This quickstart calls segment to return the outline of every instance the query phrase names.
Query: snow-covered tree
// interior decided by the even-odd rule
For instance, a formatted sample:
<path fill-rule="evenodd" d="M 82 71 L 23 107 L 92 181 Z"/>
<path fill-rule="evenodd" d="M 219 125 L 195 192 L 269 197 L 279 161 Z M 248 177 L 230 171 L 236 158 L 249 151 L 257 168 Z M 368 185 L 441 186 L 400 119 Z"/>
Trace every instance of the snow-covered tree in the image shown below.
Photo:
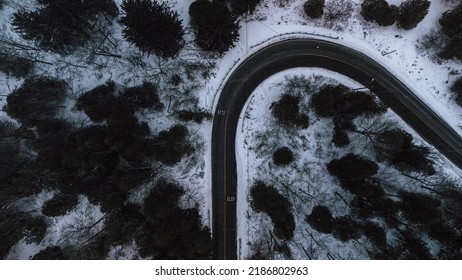
<path fill-rule="evenodd" d="M 361 6 L 361 14 L 363 18 L 367 21 L 375 22 L 381 26 L 387 26 L 391 25 L 395 22 L 399 12 L 399 8 L 394 5 L 389 5 L 386 0 L 364 0 Z"/>
<path fill-rule="evenodd" d="M 7 104 L 4 108 L 5 112 L 11 117 L 16 119 L 26 126 L 33 126 L 37 121 L 54 117 L 63 103 L 68 89 L 66 83 L 63 81 L 48 77 L 33 77 L 25 80 L 21 86 L 8 95 L 7 100 Z"/>
<path fill-rule="evenodd" d="M 35 41 L 39 47 L 48 50 L 63 54 L 68 54 L 77 48 L 83 45 L 92 37 L 95 32 L 95 23 L 102 15 L 107 19 L 115 18 L 118 14 L 118 9 L 113 0 L 38 0 L 39 8 L 34 11 L 20 10 L 14 14 L 12 23 L 14 30 L 20 34 L 24 39 Z"/>
<path fill-rule="evenodd" d="M 398 27 L 403 29 L 408 30 L 415 28 L 425 17 L 428 13 L 429 8 L 431 3 L 427 0 L 408 0 L 400 4 L 399 8 L 398 19 L 397 17 Z"/>
<path fill-rule="evenodd" d="M 290 148 L 286 147 L 281 147 L 274 152 L 272 157 L 275 164 L 279 166 L 284 166 L 290 164 L 294 159 L 294 155 Z"/>
<path fill-rule="evenodd" d="M 235 15 L 244 15 L 253 13 L 258 4 L 262 1 L 260 0 L 230 0 L 231 7 L 232 11 Z"/>
<path fill-rule="evenodd" d="M 314 19 L 319 18 L 323 15 L 325 0 L 309 0 L 305 2 L 303 7 L 304 9 L 305 14 L 309 17 Z"/>
<path fill-rule="evenodd" d="M 183 36 L 184 32 L 178 13 L 172 10 L 165 2 L 161 2 L 149 0 L 123 0 L 121 7 L 123 11 L 123 15 L 120 21 L 124 27 L 123 32 L 123 36 L 131 43 L 132 43 L 142 51 L 148 54 L 154 54 L 160 57 L 165 58 L 173 57 L 178 54 L 184 44 Z"/>
<path fill-rule="evenodd" d="M 236 18 L 225 4 L 221 1 L 197 0 L 190 5 L 189 12 L 193 28 L 195 32 L 195 42 L 198 47 L 205 51 L 209 51 L 217 53 L 221 55 L 234 46 L 239 37 L 239 27 Z"/>

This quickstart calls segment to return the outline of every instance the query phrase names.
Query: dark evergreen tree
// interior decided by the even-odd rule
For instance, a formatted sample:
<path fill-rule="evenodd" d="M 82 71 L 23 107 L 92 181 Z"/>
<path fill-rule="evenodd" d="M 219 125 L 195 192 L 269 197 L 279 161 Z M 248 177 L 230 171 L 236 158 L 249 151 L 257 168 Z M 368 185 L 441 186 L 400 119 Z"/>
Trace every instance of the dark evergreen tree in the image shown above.
<path fill-rule="evenodd" d="M 22 78 L 27 76 L 31 74 L 33 70 L 34 64 L 31 60 L 14 55 L 0 52 L 0 71 L 10 76 L 17 78 Z"/>
<path fill-rule="evenodd" d="M 307 16 L 313 19 L 320 18 L 323 14 L 324 6 L 325 4 L 325 0 L 307 0 L 304 4 L 304 11 Z"/>
<path fill-rule="evenodd" d="M 123 0 L 121 7 L 124 13 L 120 21 L 124 27 L 123 32 L 123 36 L 137 47 L 143 52 L 156 55 L 163 58 L 167 58 L 176 56 L 182 48 L 184 44 L 183 36 L 184 32 L 178 13 L 172 10 L 165 2 L 161 2 L 149 0 Z"/>
<path fill-rule="evenodd" d="M 459 106 L 462 106 L 462 77 L 459 77 L 451 86 L 451 91 L 454 92 L 455 95 L 454 98 L 455 99 L 457 104 L 459 104 Z"/>
<path fill-rule="evenodd" d="M 386 0 L 364 0 L 361 6 L 361 14 L 366 21 L 375 22 L 381 26 L 387 26 L 391 25 L 395 22 L 399 12 L 399 8 L 394 5 L 389 5 Z"/>
<path fill-rule="evenodd" d="M 457 7 L 452 10 L 447 11 L 443 13 L 443 14 L 439 20 L 439 24 L 440 24 L 442 28 L 442 32 L 446 35 L 451 38 L 457 37 L 461 37 L 462 35 L 462 4 L 459 4 Z"/>
<path fill-rule="evenodd" d="M 408 0 L 400 4 L 399 8 L 398 19 L 397 17 L 398 27 L 406 30 L 410 30 L 416 27 L 425 17 L 428 13 L 429 8 L 431 3 L 427 0 Z"/>
<path fill-rule="evenodd" d="M 147 197 L 144 203 L 144 212 L 149 222 L 145 230 L 145 234 L 138 236 L 137 243 L 141 250 L 141 254 L 153 257 L 155 259 L 206 259 L 210 256 L 211 240 L 209 228 L 202 227 L 200 214 L 196 208 L 186 209 L 181 209 L 178 205 L 178 200 L 184 193 L 184 188 L 176 184 L 160 180 L 154 187 Z"/>
<path fill-rule="evenodd" d="M 439 55 L 441 58 L 446 59 L 452 59 L 454 58 L 460 60 L 458 61 L 462 61 L 462 37 L 455 37 L 453 38 L 452 38 Z"/>
<path fill-rule="evenodd" d="M 78 203 L 78 197 L 75 195 L 71 195 L 59 193 L 60 194 L 57 194 L 51 199 L 45 202 L 42 208 L 42 213 L 46 216 L 53 217 L 60 216 L 64 215 L 74 208 Z"/>
<path fill-rule="evenodd" d="M 382 227 L 375 223 L 370 221 L 368 221 L 362 226 L 362 230 L 365 236 L 376 246 L 381 249 L 382 249 L 386 248 L 387 242 L 386 234 L 384 229 Z"/>
<path fill-rule="evenodd" d="M 68 260 L 69 258 L 70 257 L 66 256 L 62 249 L 58 246 L 52 246 L 44 249 L 39 252 L 33 256 L 32 260 Z"/>
<path fill-rule="evenodd" d="M 153 138 L 152 143 L 153 151 L 155 159 L 167 165 L 173 165 L 179 162 L 183 157 L 192 153 L 193 149 L 191 145 L 187 141 L 188 130 L 185 126 L 181 125 L 175 125 L 168 129 L 169 130 L 162 131 L 155 137 Z"/>
<path fill-rule="evenodd" d="M 300 101 L 300 97 L 289 94 L 284 94 L 278 101 L 271 104 L 271 112 L 274 117 L 278 123 L 287 127 L 292 127 L 296 126 L 304 129 L 308 127 L 309 123 L 309 119 L 307 115 L 300 113 L 300 109 L 299 105 Z"/>
<path fill-rule="evenodd" d="M 334 228 L 334 219 L 328 207 L 321 205 L 319 205 L 314 207 L 311 213 L 311 214 L 306 217 L 306 222 L 312 227 L 319 232 L 329 234 L 333 232 Z"/>
<path fill-rule="evenodd" d="M 25 80 L 21 86 L 8 95 L 7 100 L 7 105 L 3 108 L 7 114 L 13 118 L 19 121 L 26 126 L 34 126 L 38 121 L 55 117 L 55 116 L 58 111 L 60 106 L 64 101 L 68 88 L 64 81 L 59 80 L 47 77 L 33 77 Z"/>
<path fill-rule="evenodd" d="M 101 13 L 108 19 L 115 18 L 118 14 L 118 9 L 113 0 L 39 0 L 40 8 L 34 11 L 20 10 L 14 14 L 12 23 L 16 32 L 18 32 L 24 39 L 35 41 L 41 48 L 63 54 L 67 54 L 71 52 L 76 48 L 81 46 L 91 38 L 95 28 L 95 23 Z"/>
<path fill-rule="evenodd" d="M 413 223 L 426 224 L 430 224 L 438 221 L 442 218 L 442 214 L 440 209 L 441 201 L 437 199 L 427 195 L 417 193 L 409 192 L 405 192 L 400 192 L 401 200 L 400 204 L 403 211 L 406 217 Z"/>
<path fill-rule="evenodd" d="M 257 6 L 261 1 L 262 0 L 230 0 L 231 7 L 232 11 L 234 14 L 239 16 L 241 15 L 245 15 L 253 13 Z"/>
<path fill-rule="evenodd" d="M 219 54 L 223 54 L 235 45 L 239 36 L 239 26 L 236 17 L 229 9 L 224 2 L 216 0 L 212 1 L 206 0 L 197 0 L 191 4 L 189 10 L 192 26 L 195 32 L 195 41 L 198 47 L 205 51 L 211 51 Z"/>
<path fill-rule="evenodd" d="M 352 182 L 356 182 L 368 178 L 377 174 L 378 170 L 378 165 L 373 161 L 354 154 L 349 153 L 339 159 L 335 159 L 327 164 L 327 168 L 330 174 L 335 176 L 340 179 L 343 184 L 348 184 Z"/>
<path fill-rule="evenodd" d="M 137 86 L 128 88 L 123 92 L 122 97 L 130 103 L 134 109 L 152 109 L 155 111 L 160 111 L 165 107 L 160 101 L 158 94 L 158 90 L 156 86 L 149 82 L 144 82 L 141 86 Z"/>
<path fill-rule="evenodd" d="M 348 241 L 352 239 L 356 239 L 360 237 L 360 227 L 359 225 L 352 217 L 348 216 L 342 216 L 344 217 L 335 218 L 334 222 L 333 223 L 333 233 L 332 233 L 334 237 L 344 242 Z"/>
<path fill-rule="evenodd" d="M 417 146 L 412 143 L 413 139 L 411 135 L 406 132 L 401 130 L 394 129 L 385 131 L 375 137 L 374 148 L 378 159 L 382 159 L 394 165 L 401 170 L 415 171 L 430 175 L 435 173 L 432 161 L 428 159 L 429 152 L 430 152 L 428 148 L 421 146 Z"/>
<path fill-rule="evenodd" d="M 273 154 L 272 158 L 275 164 L 279 166 L 285 166 L 291 163 L 294 159 L 294 155 L 292 151 L 287 147 L 284 147 L 277 149 Z"/>
<path fill-rule="evenodd" d="M 4 259 L 13 245 L 24 237 L 27 244 L 34 243 L 40 243 L 43 239 L 46 233 L 47 225 L 43 218 L 34 218 L 29 215 L 22 212 L 14 212 L 13 210 L 5 209 L 0 209 L 0 239 L 2 240 L 0 243 L 0 258 Z"/>
<path fill-rule="evenodd" d="M 204 110 L 193 111 L 187 110 L 181 110 L 176 112 L 176 117 L 181 121 L 187 122 L 192 121 L 196 123 L 200 124 L 205 120 L 210 120 L 213 116 L 208 112 Z"/>
<path fill-rule="evenodd" d="M 264 183 L 260 181 L 256 181 L 251 188 L 250 193 L 252 200 L 251 207 L 257 212 L 265 212 L 272 220 L 274 227 L 274 231 L 276 236 L 283 239 L 288 240 L 292 239 L 295 226 L 294 218 L 291 210 L 292 206 L 288 200 L 283 196 L 272 186 L 268 186 Z"/>
<path fill-rule="evenodd" d="M 121 245 L 125 245 L 130 243 L 137 238 L 138 235 L 143 233 L 142 232 L 144 226 L 145 228 L 146 218 L 143 214 L 141 207 L 138 205 L 130 203 L 127 203 L 108 213 L 108 215 L 105 224 L 105 228 L 104 233 L 107 240 L 108 246 Z"/>

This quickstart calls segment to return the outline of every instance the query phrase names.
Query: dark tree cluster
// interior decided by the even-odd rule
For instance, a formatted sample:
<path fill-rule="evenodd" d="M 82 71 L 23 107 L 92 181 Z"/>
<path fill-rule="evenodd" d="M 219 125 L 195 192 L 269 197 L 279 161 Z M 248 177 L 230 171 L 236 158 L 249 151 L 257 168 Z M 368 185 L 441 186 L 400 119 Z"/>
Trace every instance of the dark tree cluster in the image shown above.
<path fill-rule="evenodd" d="M 191 22 L 195 35 L 195 42 L 198 47 L 205 51 L 216 52 L 214 53 L 223 54 L 235 45 L 239 37 L 239 27 L 236 16 L 231 11 L 223 1 L 215 0 L 211 1 L 207 0 L 197 0 L 189 6 L 189 14 L 191 18 Z"/>
<path fill-rule="evenodd" d="M 257 212 L 264 212 L 270 217 L 273 223 L 275 235 L 280 238 L 286 240 L 292 239 L 295 226 L 294 218 L 292 212 L 292 206 L 288 200 L 278 192 L 276 188 L 267 185 L 261 181 L 257 181 L 252 185 L 250 192 L 252 198 L 251 207 Z"/>
<path fill-rule="evenodd" d="M 375 102 L 374 98 L 370 95 L 361 91 L 352 91 L 348 88 L 342 85 L 327 85 L 321 89 L 318 93 L 313 94 L 311 105 L 317 115 L 321 117 L 328 117 L 343 116 L 353 118 L 364 114 L 367 115 L 372 115 L 380 113 L 384 111 L 384 108 Z"/>
<path fill-rule="evenodd" d="M 332 234 L 336 238 L 344 242 L 352 239 L 356 239 L 360 237 L 361 231 L 360 227 L 353 218 L 349 216 L 345 216 L 334 218 L 331 213 L 328 207 L 321 205 L 316 205 L 313 209 L 311 214 L 306 216 L 306 222 L 312 227 L 319 232 L 327 234 Z"/>
<path fill-rule="evenodd" d="M 5 53 L 0 50 L 0 72 L 2 72 L 9 76 L 16 78 L 23 78 L 30 75 L 33 71 L 34 63 L 30 60 L 13 54 Z"/>
<path fill-rule="evenodd" d="M 334 125 L 334 132 L 332 141 L 336 146 L 341 147 L 347 146 L 350 142 L 347 133 L 348 130 L 354 130 L 355 128 L 353 121 L 354 118 L 361 115 L 372 115 L 382 113 L 386 110 L 384 107 L 375 102 L 374 98 L 370 95 L 364 92 L 358 91 L 352 91 L 348 88 L 342 85 L 326 85 L 318 92 L 313 94 L 310 105 L 318 116 L 323 117 L 332 117 Z"/>
<path fill-rule="evenodd" d="M 427 0 L 408 0 L 402 3 L 401 3 L 399 7 L 399 11 L 397 19 L 398 27 L 399 27 L 405 30 L 410 30 L 416 27 L 425 17 L 428 13 L 429 8 L 431 3 Z"/>
<path fill-rule="evenodd" d="M 307 0 L 303 6 L 303 10 L 307 16 L 313 19 L 320 18 L 324 12 L 324 8 L 325 0 Z"/>
<path fill-rule="evenodd" d="M 442 33 L 449 38 L 449 42 L 444 48 L 440 54 L 439 54 L 442 58 L 447 59 L 455 58 L 462 61 L 462 4 L 460 4 L 452 10 L 444 12 L 439 21 L 442 28 Z"/>
<path fill-rule="evenodd" d="M 286 147 L 281 147 L 274 152 L 272 158 L 274 163 L 279 166 L 285 166 L 289 164 L 294 161 L 294 155 L 290 148 Z"/>
<path fill-rule="evenodd" d="M 64 101 L 68 90 L 67 86 L 64 81 L 59 80 L 47 77 L 32 77 L 25 80 L 21 86 L 8 95 L 7 100 L 7 105 L 5 105 L 4 110 L 9 116 L 17 120 L 26 126 L 33 126 L 40 121 L 50 119 L 55 117 Z"/>
<path fill-rule="evenodd" d="M 46 216 L 53 217 L 60 216 L 64 215 L 74 208 L 78 203 L 78 199 L 77 195 L 73 195 L 67 194 L 59 193 L 55 195 L 54 194 L 53 198 L 45 202 L 42 208 L 42 213 Z"/>
<path fill-rule="evenodd" d="M 454 98 L 457 104 L 462 107 L 462 77 L 459 77 L 451 86 L 450 90 L 455 94 Z"/>
<path fill-rule="evenodd" d="M 350 190 L 357 188 L 357 183 L 362 182 L 368 179 L 377 174 L 378 170 L 378 165 L 373 161 L 354 154 L 349 153 L 339 159 L 335 159 L 327 164 L 327 169 L 330 174 L 338 178 L 341 182 L 342 186 Z"/>
<path fill-rule="evenodd" d="M 7 209 L 0 209 L 0 258 L 4 259 L 12 246 L 25 237 L 28 244 L 35 242 L 38 243 L 44 238 L 47 228 L 47 224 L 43 218 L 35 218 L 28 214 Z"/>
<path fill-rule="evenodd" d="M 436 172 L 431 161 L 428 157 L 430 152 L 428 148 L 421 146 L 417 146 L 413 144 L 413 137 L 405 131 L 394 129 L 392 130 L 386 130 L 375 137 L 374 148 L 378 159 L 386 161 L 400 169 L 406 171 L 422 172 L 427 175 L 432 175 Z"/>
<path fill-rule="evenodd" d="M 367 21 L 374 22 L 381 26 L 389 26 L 395 23 L 397 19 L 399 12 L 399 8 L 394 5 L 389 5 L 386 0 L 364 0 L 361 6 L 361 14 L 363 18 Z"/>
<path fill-rule="evenodd" d="M 177 184 L 168 182 L 161 180 L 155 186 L 147 197 L 144 203 L 143 212 L 146 217 L 146 223 L 143 228 L 145 232 L 136 239 L 138 246 L 142 248 L 141 253 L 147 256 L 151 256 L 155 259 L 209 259 L 211 251 L 211 238 L 210 231 L 207 227 L 203 228 L 198 208 L 181 209 L 178 204 L 178 200 L 184 193 L 183 187 Z"/>
<path fill-rule="evenodd" d="M 212 119 L 212 115 L 208 112 L 204 110 L 198 110 L 194 111 L 188 110 L 180 110 L 176 112 L 176 118 L 181 121 L 188 122 L 192 121 L 198 124 L 200 124 L 205 120 L 210 120 Z"/>
<path fill-rule="evenodd" d="M 39 8 L 33 11 L 20 10 L 14 14 L 12 23 L 15 30 L 26 40 L 33 40 L 40 48 L 63 54 L 68 54 L 77 48 L 83 46 L 92 36 L 95 32 L 95 23 L 101 16 L 107 19 L 112 19 L 118 16 L 118 9 L 113 0 L 38 0 Z"/>
<path fill-rule="evenodd" d="M 309 119 L 308 115 L 300 112 L 300 107 L 301 97 L 290 94 L 284 94 L 279 100 L 271 104 L 271 112 L 274 117 L 279 124 L 288 127 L 299 127 L 303 129 L 307 128 L 309 124 Z"/>
<path fill-rule="evenodd" d="M 426 0 L 408 0 L 401 3 L 399 7 L 393 5 L 389 5 L 386 0 L 364 0 L 361 6 L 361 15 L 366 21 L 375 22 L 381 26 L 389 26 L 397 22 L 398 27 L 406 30 L 410 30 L 416 27 L 425 17 L 428 13 L 428 10 L 430 6 L 430 1 Z"/>
<path fill-rule="evenodd" d="M 238 16 L 252 14 L 255 10 L 257 6 L 263 0 L 227 0 L 230 4 L 233 13 Z"/>
<path fill-rule="evenodd" d="M 123 15 L 119 22 L 124 26 L 123 35 L 125 39 L 136 46 L 143 52 L 149 54 L 154 54 L 163 58 L 169 58 L 177 55 L 184 45 L 184 32 L 181 21 L 178 13 L 174 11 L 164 2 L 160 2 L 156 0 L 123 0 L 121 7 L 123 11 Z"/>
<path fill-rule="evenodd" d="M 309 0 L 305 2 L 303 7 L 306 15 L 311 18 L 314 19 L 320 18 L 323 14 L 325 2 L 325 0 Z"/>

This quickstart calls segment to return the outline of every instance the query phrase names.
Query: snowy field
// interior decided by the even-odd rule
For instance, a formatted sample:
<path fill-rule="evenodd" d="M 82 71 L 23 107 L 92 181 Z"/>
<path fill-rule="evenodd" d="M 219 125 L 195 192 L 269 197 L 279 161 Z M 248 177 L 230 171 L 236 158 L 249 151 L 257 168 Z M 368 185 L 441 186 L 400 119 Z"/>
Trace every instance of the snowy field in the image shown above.
<path fill-rule="evenodd" d="M 450 1 L 433 0 L 428 15 L 415 29 L 408 31 L 399 29 L 395 26 L 381 27 L 365 21 L 359 13 L 361 0 L 352 0 L 353 12 L 347 21 L 331 23 L 323 19 L 311 20 L 303 14 L 303 0 L 263 0 L 254 13 L 241 20 L 240 39 L 233 48 L 221 57 L 211 56 L 200 51 L 194 45 L 189 23 L 188 7 L 193 0 L 166 0 L 180 15 L 186 30 L 186 46 L 176 60 L 162 60 L 155 57 L 144 55 L 122 38 L 120 25 L 115 23 L 111 39 L 115 46 L 114 52 L 118 57 L 104 56 L 98 57 L 93 65 L 80 65 L 85 58 L 80 54 L 62 56 L 46 52 L 30 52 L 38 61 L 34 74 L 62 78 L 71 86 L 71 99 L 63 114 L 76 123 L 82 122 L 82 114 L 72 109 L 74 100 L 83 93 L 110 80 L 126 86 L 138 85 L 145 81 L 155 82 L 161 87 L 160 96 L 169 109 L 139 117 L 148 122 L 152 132 L 156 133 L 171 126 L 175 121 L 172 112 L 176 109 L 202 108 L 214 113 L 220 91 L 230 74 L 247 56 L 272 43 L 295 37 L 319 38 L 346 45 L 367 54 L 395 74 L 457 131 L 462 135 L 462 109 L 456 105 L 448 88 L 462 71 L 462 64 L 455 61 L 442 61 L 435 59 L 435 55 L 419 49 L 424 36 L 438 26 L 438 20 L 442 13 L 457 4 Z M 261 127 L 270 122 L 268 107 L 281 93 L 276 85 L 284 81 L 284 77 L 297 74 L 309 77 L 320 76 L 318 87 L 327 80 L 341 83 L 353 88 L 362 87 L 354 82 L 334 73 L 318 69 L 299 69 L 279 74 L 264 82 L 251 97 L 241 117 L 236 145 L 240 172 L 238 223 L 240 243 L 239 258 L 248 258 L 251 254 L 250 244 L 259 238 L 260 227 L 269 227 L 268 219 L 251 211 L 248 202 L 248 183 L 258 177 L 264 177 L 271 166 L 267 159 L 260 157 L 252 148 Z M 205 225 L 211 226 L 211 173 L 210 158 L 212 122 L 200 124 L 189 123 L 190 142 L 195 144 L 196 152 L 174 167 L 162 167 L 161 174 L 183 184 L 192 200 L 184 199 L 183 206 L 198 204 Z M 46 236 L 40 244 L 21 241 L 11 249 L 8 259 L 27 259 L 48 246 L 75 244 L 101 230 L 104 223 L 104 215 L 97 205 L 92 204 L 82 195 L 75 209 L 65 216 L 49 218 Z M 319 178 L 324 186 L 336 186 L 330 177 L 325 175 L 325 162 L 344 152 L 331 147 L 326 130 L 331 129 L 331 124 L 319 120 L 300 138 L 293 139 L 300 148 L 320 152 L 303 154 L 299 159 L 300 168 L 310 168 L 314 177 Z M 13 31 L 10 22 L 12 14 L 20 7 L 30 7 L 30 0 L 9 0 L 0 14 L 0 36 L 5 39 L 29 44 Z M 317 251 L 317 258 L 327 258 L 325 253 L 339 246 L 345 247 L 337 258 L 366 258 L 365 249 L 357 244 L 340 244 L 326 236 L 324 249 Z M 15 206 L 34 215 L 41 215 L 42 204 L 54 195 L 51 189 L 16 202 Z M 5 105 L 7 95 L 24 82 L 0 73 L 0 106 Z M 300 229 L 290 247 L 296 260 L 307 258 L 301 249 L 308 241 Z M 136 245 L 124 247 L 113 248 L 107 258 L 138 258 Z M 98 223 L 87 236 L 73 236 L 70 229 L 84 220 L 89 224 Z M 439 170 L 451 178 L 459 177 L 460 171 L 438 155 Z M 130 202 L 141 203 L 153 185 L 148 184 L 135 189 L 130 196 Z M 170 84 L 165 72 L 177 73 L 183 80 L 182 89 Z M 293 170 L 280 175 L 291 181 L 302 176 Z M 301 217 L 311 209 L 312 203 L 297 208 L 296 214 Z M 331 205 L 339 215 L 345 213 L 345 206 L 332 201 Z M 391 111 L 386 115 L 412 133 Z M 401 0 L 387 0 L 391 4 L 401 4 Z M 133 60 L 144 67 L 133 67 Z M 5 113 L 1 112 L 0 117 L 7 118 Z M 325 189 L 313 190 L 321 193 Z M 118 5 L 123 1 L 115 0 Z"/>

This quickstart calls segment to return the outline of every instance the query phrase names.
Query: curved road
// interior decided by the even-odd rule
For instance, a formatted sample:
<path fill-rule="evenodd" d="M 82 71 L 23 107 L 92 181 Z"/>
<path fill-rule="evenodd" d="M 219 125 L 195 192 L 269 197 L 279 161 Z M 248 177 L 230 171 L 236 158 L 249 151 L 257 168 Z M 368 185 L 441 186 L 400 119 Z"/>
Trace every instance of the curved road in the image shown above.
<path fill-rule="evenodd" d="M 235 142 L 238 120 L 241 112 L 247 100 L 257 86 L 268 77 L 283 70 L 298 67 L 319 67 L 340 73 L 353 79 L 368 88 L 373 92 L 428 142 L 434 146 L 458 167 L 462 168 L 462 138 L 443 120 L 437 115 L 408 88 L 383 67 L 372 59 L 357 51 L 335 43 L 316 39 L 295 39 L 274 44 L 261 50 L 248 58 L 234 71 L 223 88 L 218 103 L 213 124 L 212 137 L 212 147 L 213 249 L 214 259 L 237 259 L 236 230 L 236 194 L 237 180 L 235 148 Z"/>

